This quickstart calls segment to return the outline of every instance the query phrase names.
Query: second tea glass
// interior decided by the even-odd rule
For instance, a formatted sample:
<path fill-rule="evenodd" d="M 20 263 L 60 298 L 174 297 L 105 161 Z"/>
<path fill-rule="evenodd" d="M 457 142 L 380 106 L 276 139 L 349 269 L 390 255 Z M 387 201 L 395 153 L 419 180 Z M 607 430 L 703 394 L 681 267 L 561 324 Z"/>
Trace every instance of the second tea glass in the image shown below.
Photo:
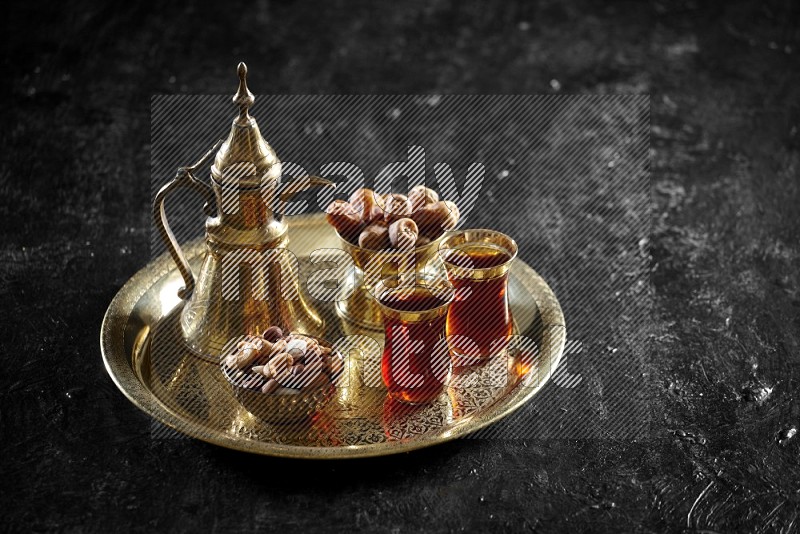
<path fill-rule="evenodd" d="M 443 391 L 450 379 L 452 367 L 445 331 L 447 311 L 454 294 L 453 288 L 445 279 L 419 274 L 408 277 L 395 277 L 379 282 L 375 288 L 375 295 L 383 316 L 385 339 L 381 365 L 382 378 L 392 398 L 406 403 L 419 404 L 432 401 Z"/>
<path fill-rule="evenodd" d="M 513 322 L 508 301 L 508 274 L 517 252 L 517 244 L 512 238 L 500 232 L 484 229 L 470 229 L 457 232 L 444 239 L 439 246 L 439 253 L 447 271 L 447 275 L 455 289 L 455 298 L 449 309 L 446 321 L 446 332 L 456 366 L 467 366 L 482 363 L 505 347 L 513 331 Z"/>

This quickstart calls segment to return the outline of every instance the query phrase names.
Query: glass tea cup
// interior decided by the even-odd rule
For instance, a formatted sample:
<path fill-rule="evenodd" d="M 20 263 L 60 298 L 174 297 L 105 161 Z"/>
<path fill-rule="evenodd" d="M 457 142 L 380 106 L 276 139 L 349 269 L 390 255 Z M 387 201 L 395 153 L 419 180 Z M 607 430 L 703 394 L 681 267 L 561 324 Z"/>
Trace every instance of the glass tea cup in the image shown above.
<path fill-rule="evenodd" d="M 513 322 L 508 301 L 508 274 L 518 249 L 515 241 L 503 233 L 486 229 L 470 229 L 453 233 L 444 239 L 439 246 L 439 253 L 450 281 L 455 289 L 455 297 L 449 309 L 446 321 L 446 333 L 456 366 L 468 366 L 482 363 L 505 347 L 512 334 Z"/>
<path fill-rule="evenodd" d="M 453 299 L 454 291 L 452 285 L 445 279 L 417 273 L 411 275 L 392 277 L 379 282 L 374 289 L 374 294 L 382 312 L 385 338 L 381 364 L 382 377 L 391 398 L 405 403 L 418 404 L 432 401 L 444 390 L 451 376 L 452 365 L 445 333 L 445 326 L 448 308 Z"/>

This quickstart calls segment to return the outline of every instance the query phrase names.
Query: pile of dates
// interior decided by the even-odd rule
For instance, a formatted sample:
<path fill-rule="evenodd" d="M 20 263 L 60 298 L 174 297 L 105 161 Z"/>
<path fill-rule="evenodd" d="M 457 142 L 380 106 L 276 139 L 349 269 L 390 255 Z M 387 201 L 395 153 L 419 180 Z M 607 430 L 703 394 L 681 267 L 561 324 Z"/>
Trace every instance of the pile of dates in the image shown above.
<path fill-rule="evenodd" d="M 298 390 L 306 390 L 322 388 L 334 384 L 343 367 L 343 359 L 340 353 L 314 338 L 296 333 L 284 335 L 279 327 L 273 326 L 266 330 L 261 337 L 250 335 L 239 341 L 233 352 L 223 358 L 221 367 L 230 381 L 237 386 L 260 391 L 265 394 L 271 394 L 283 388 Z"/>
<path fill-rule="evenodd" d="M 367 188 L 358 189 L 353 193 L 348 201 L 334 200 L 327 209 L 327 220 L 336 230 L 340 236 L 353 244 L 365 249 L 382 250 L 391 248 L 405 250 L 423 246 L 438 238 L 446 231 L 455 227 L 460 215 L 457 207 L 452 201 L 440 200 L 436 192 L 422 185 L 417 185 L 410 190 L 408 196 L 395 193 L 380 195 Z"/>

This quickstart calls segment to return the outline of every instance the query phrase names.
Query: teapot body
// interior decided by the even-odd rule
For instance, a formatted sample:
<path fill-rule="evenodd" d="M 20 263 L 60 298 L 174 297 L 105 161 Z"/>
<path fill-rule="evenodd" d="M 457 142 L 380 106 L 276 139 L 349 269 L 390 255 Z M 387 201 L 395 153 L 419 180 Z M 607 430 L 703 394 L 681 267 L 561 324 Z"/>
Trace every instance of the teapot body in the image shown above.
<path fill-rule="evenodd" d="M 219 142 L 194 165 L 178 169 L 177 176 L 157 193 L 154 205 L 155 222 L 185 282 L 177 294 L 185 301 L 181 317 L 181 330 L 186 345 L 196 354 L 212 359 L 216 359 L 231 339 L 247 335 L 260 335 L 270 326 L 279 326 L 282 330 L 319 336 L 323 334 L 324 322 L 308 300 L 300 283 L 299 261 L 288 249 L 288 226 L 284 217 L 277 218 L 274 214 L 277 202 L 287 203 L 292 195 L 309 188 L 334 186 L 332 182 L 316 177 L 306 177 L 292 182 L 279 193 L 282 166 L 273 149 L 262 137 L 255 120 L 248 112 L 255 99 L 246 86 L 247 67 L 241 62 L 238 69 L 239 89 L 232 101 L 240 108 L 227 138 Z M 205 254 L 196 277 L 168 225 L 164 204 L 170 193 L 181 188 L 188 188 L 202 194 L 206 198 Z M 218 147 L 210 173 L 210 184 L 195 178 L 193 172 L 209 161 Z"/>
<path fill-rule="evenodd" d="M 181 317 L 181 328 L 186 345 L 196 354 L 213 357 L 219 356 L 225 344 L 233 338 L 245 335 L 259 335 L 271 326 L 278 326 L 284 331 L 300 332 L 317 336 L 323 335 L 324 322 L 308 301 L 308 297 L 300 284 L 300 264 L 287 247 L 289 238 L 285 237 L 274 247 L 262 247 L 221 245 L 206 238 L 206 253 L 198 272 L 195 290 L 184 306 Z"/>

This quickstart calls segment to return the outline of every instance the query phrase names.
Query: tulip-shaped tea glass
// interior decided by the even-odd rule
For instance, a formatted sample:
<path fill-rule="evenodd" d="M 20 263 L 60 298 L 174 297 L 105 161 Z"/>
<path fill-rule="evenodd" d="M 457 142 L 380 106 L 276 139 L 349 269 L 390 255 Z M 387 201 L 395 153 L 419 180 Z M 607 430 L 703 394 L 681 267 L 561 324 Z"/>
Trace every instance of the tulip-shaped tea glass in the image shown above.
<path fill-rule="evenodd" d="M 375 297 L 382 311 L 385 337 L 381 366 L 382 377 L 390 396 L 396 400 L 413 404 L 419 404 L 432 401 L 444 390 L 451 376 L 452 366 L 445 333 L 447 310 L 453 298 L 454 292 L 452 285 L 445 279 L 422 274 L 414 274 L 404 277 L 393 277 L 379 282 L 375 287 Z"/>
<path fill-rule="evenodd" d="M 457 232 L 445 238 L 439 246 L 439 253 L 448 277 L 455 289 L 455 297 L 449 309 L 446 322 L 446 333 L 456 367 L 473 365 L 482 363 L 505 347 L 512 333 L 513 323 L 508 302 L 508 272 L 517 253 L 517 245 L 512 238 L 499 232 L 485 229 L 470 229 Z"/>

